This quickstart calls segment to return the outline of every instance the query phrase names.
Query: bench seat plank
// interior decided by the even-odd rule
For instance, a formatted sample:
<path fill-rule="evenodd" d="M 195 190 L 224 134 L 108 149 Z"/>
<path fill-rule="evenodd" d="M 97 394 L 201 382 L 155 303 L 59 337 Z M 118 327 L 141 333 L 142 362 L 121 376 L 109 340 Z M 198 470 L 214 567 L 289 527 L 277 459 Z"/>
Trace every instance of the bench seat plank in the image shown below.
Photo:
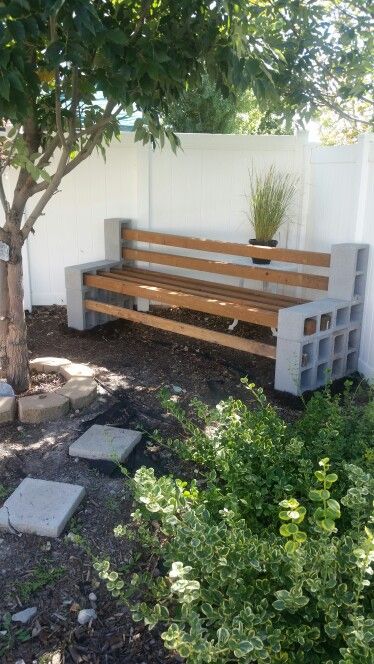
<path fill-rule="evenodd" d="M 269 303 L 269 305 L 276 304 L 278 308 L 290 306 L 306 302 L 306 300 L 288 295 L 271 293 L 227 284 L 223 283 L 197 279 L 189 277 L 139 268 L 134 268 L 126 267 L 125 269 L 113 268 L 110 273 L 116 275 L 127 278 L 134 278 L 150 282 L 156 284 L 177 285 L 183 287 L 200 289 L 227 295 L 242 299 L 247 299 L 254 301 Z"/>
<path fill-rule="evenodd" d="M 249 300 L 244 303 L 236 303 L 233 298 L 213 294 L 199 295 L 185 292 L 181 287 L 156 285 L 128 279 L 117 279 L 109 273 L 105 275 L 96 275 L 86 274 L 83 281 L 86 286 L 160 302 L 167 305 L 176 306 L 230 318 L 238 319 L 246 322 L 259 324 L 268 327 L 277 327 L 278 312 L 260 307 L 258 302 Z"/>

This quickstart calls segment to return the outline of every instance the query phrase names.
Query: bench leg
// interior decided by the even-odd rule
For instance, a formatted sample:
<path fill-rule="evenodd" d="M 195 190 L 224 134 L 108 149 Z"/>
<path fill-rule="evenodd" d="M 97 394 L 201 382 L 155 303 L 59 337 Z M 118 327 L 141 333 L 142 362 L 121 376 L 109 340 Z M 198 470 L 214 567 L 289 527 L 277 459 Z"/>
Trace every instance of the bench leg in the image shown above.
<path fill-rule="evenodd" d="M 65 267 L 65 277 L 67 309 L 68 327 L 81 331 L 93 328 L 115 319 L 114 317 L 100 312 L 87 311 L 85 307 L 85 299 L 92 299 L 114 305 L 133 308 L 133 298 L 110 292 L 86 287 L 83 282 L 83 278 L 84 274 L 97 274 L 98 271 L 109 270 L 113 267 L 122 267 L 121 263 L 117 261 L 105 260 L 78 265 Z"/>
<path fill-rule="evenodd" d="M 275 381 L 275 389 L 297 395 L 322 387 L 329 381 L 341 378 L 354 372 L 357 368 L 361 323 L 357 318 L 355 308 L 358 303 L 332 298 L 325 298 L 319 300 L 283 309 L 279 311 L 276 356 Z"/>

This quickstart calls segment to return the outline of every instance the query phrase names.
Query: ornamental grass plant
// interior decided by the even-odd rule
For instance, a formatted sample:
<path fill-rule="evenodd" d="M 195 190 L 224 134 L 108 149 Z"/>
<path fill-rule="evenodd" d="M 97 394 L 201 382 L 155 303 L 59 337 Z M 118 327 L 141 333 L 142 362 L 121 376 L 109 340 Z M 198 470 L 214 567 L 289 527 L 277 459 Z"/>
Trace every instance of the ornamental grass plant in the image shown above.
<path fill-rule="evenodd" d="M 288 173 L 282 174 L 273 164 L 265 173 L 260 175 L 252 171 L 250 174 L 250 184 L 249 207 L 248 218 L 254 231 L 256 240 L 260 241 L 267 242 L 274 238 L 280 227 L 285 223 L 289 209 L 294 200 L 297 189 L 297 177 Z"/>

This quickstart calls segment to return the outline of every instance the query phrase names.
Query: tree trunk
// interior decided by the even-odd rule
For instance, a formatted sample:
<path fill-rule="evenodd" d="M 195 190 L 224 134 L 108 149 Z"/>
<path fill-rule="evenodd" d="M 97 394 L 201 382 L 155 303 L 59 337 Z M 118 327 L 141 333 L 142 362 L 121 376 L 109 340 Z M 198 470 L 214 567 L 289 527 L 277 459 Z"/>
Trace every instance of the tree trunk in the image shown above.
<path fill-rule="evenodd" d="M 9 307 L 8 322 L 6 344 L 6 374 L 8 382 L 11 384 L 16 393 L 20 393 L 28 389 L 30 382 L 28 358 L 27 337 L 27 333 L 23 302 L 23 295 L 22 246 L 22 238 L 19 230 L 11 234 L 10 251 L 10 259 L 7 265 L 7 279 L 9 298 Z"/>
<path fill-rule="evenodd" d="M 6 342 L 8 323 L 8 318 L 9 302 L 8 293 L 7 270 L 7 262 L 0 260 L 0 377 L 5 377 L 6 373 Z"/>

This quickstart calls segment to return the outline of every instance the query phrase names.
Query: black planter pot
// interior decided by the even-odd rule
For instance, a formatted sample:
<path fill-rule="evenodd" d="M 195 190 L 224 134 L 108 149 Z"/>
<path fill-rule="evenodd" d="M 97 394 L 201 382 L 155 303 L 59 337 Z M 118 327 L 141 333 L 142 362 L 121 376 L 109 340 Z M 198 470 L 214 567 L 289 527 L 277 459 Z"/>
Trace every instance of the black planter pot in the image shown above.
<path fill-rule="evenodd" d="M 264 247 L 276 247 L 278 243 L 276 240 L 261 241 L 256 239 L 250 239 L 248 243 L 255 246 Z M 252 261 L 254 264 L 263 265 L 267 265 L 271 263 L 271 259 L 258 258 L 252 257 Z"/>

